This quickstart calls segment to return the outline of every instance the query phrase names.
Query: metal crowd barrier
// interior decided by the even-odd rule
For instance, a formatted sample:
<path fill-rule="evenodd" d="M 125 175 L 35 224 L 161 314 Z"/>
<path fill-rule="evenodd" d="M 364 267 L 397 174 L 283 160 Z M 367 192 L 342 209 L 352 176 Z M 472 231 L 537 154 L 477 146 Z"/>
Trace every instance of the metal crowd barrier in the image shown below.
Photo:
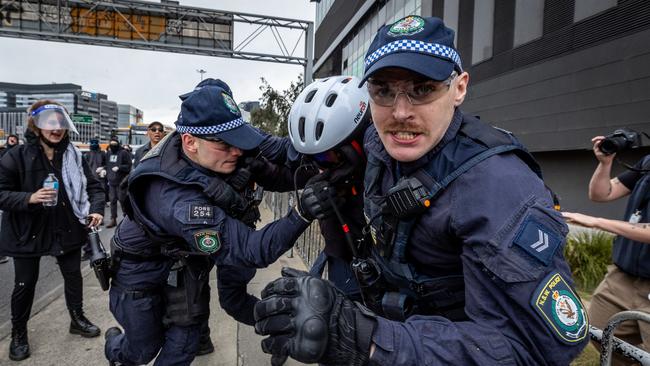
<path fill-rule="evenodd" d="M 311 268 L 318 255 L 324 247 L 324 239 L 320 233 L 320 229 L 317 222 L 313 222 L 310 226 L 299 238 L 296 242 L 294 246 L 295 251 L 305 264 L 307 268 Z M 276 220 L 286 215 L 289 210 L 295 205 L 295 198 L 293 192 L 283 193 L 265 192 L 264 201 L 268 207 L 273 211 L 273 219 Z M 293 252 L 288 255 L 293 255 Z"/>
<path fill-rule="evenodd" d="M 613 351 L 629 359 L 637 362 L 643 366 L 650 366 L 650 354 L 644 350 L 623 341 L 613 336 L 614 331 L 618 325 L 624 321 L 629 320 L 633 320 L 644 321 L 650 323 L 650 314 L 638 311 L 623 311 L 612 316 L 609 320 L 607 325 L 603 331 L 590 325 L 589 331 L 591 339 L 600 343 L 601 347 L 600 362 L 601 366 L 611 366 Z"/>

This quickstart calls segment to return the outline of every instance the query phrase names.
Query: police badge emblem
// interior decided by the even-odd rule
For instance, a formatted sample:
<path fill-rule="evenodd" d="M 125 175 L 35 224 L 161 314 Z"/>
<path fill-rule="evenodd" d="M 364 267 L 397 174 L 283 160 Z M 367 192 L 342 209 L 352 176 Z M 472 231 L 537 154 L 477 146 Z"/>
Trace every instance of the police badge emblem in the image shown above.
<path fill-rule="evenodd" d="M 221 245 L 219 233 L 217 231 L 207 230 L 205 231 L 198 232 L 193 235 L 197 247 L 200 251 L 211 254 L 214 253 L 220 249 Z"/>
<path fill-rule="evenodd" d="M 411 35 L 420 32 L 424 27 L 425 22 L 424 19 L 418 16 L 412 16 L 408 16 L 394 23 L 389 29 L 388 34 L 392 36 L 398 36 Z"/>
<path fill-rule="evenodd" d="M 222 98 L 223 96 L 224 103 L 229 110 L 234 114 L 239 115 L 241 114 L 238 107 L 232 97 L 226 93 L 222 92 Z"/>
<path fill-rule="evenodd" d="M 543 280 L 531 299 L 531 304 L 556 336 L 564 343 L 571 344 L 581 341 L 586 337 L 588 330 L 588 323 L 586 313 L 581 302 L 570 287 L 559 273 L 552 273 Z"/>

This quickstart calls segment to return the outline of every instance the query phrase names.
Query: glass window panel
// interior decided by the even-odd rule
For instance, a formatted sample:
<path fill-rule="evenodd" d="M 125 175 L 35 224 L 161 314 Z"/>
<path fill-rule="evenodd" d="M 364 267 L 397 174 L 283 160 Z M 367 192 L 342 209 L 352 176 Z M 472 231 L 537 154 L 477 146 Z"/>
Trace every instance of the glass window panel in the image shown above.
<path fill-rule="evenodd" d="M 544 0 L 516 0 L 515 9 L 514 43 L 514 47 L 527 43 L 542 36 L 543 28 L 543 22 Z"/>
<path fill-rule="evenodd" d="M 601 12 L 617 5 L 617 0 L 575 0 L 574 15 L 574 22 L 577 22 L 581 20 Z"/>
<path fill-rule="evenodd" d="M 443 19 L 445 25 L 455 31 L 454 40 L 454 44 L 457 45 L 457 40 L 459 12 L 459 0 L 446 0 L 444 4 Z"/>
<path fill-rule="evenodd" d="M 405 15 L 410 15 L 414 14 L 415 8 L 415 0 L 406 0 L 405 5 Z"/>
<path fill-rule="evenodd" d="M 383 6 L 379 11 L 378 13 L 377 20 L 378 27 L 377 28 L 386 24 L 386 6 Z"/>
<path fill-rule="evenodd" d="M 494 0 L 483 0 L 475 2 L 474 15 L 474 23 L 472 49 L 472 64 L 474 64 L 492 57 L 494 14 Z"/>

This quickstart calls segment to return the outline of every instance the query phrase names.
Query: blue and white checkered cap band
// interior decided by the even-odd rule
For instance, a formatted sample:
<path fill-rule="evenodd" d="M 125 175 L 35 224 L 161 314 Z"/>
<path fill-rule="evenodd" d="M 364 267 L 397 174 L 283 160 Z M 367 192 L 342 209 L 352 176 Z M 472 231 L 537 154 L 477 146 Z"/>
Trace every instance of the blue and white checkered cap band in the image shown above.
<path fill-rule="evenodd" d="M 246 123 L 242 118 L 238 118 L 229 122 L 213 126 L 187 126 L 177 125 L 176 129 L 180 133 L 187 133 L 199 135 L 211 135 L 216 134 L 234 129 Z"/>
<path fill-rule="evenodd" d="M 365 64 L 367 68 L 383 57 L 390 54 L 398 52 L 413 52 L 431 55 L 437 57 L 443 58 L 451 61 L 462 71 L 461 59 L 458 53 L 453 48 L 435 43 L 429 43 L 421 41 L 409 39 L 402 39 L 387 44 L 378 49 L 365 59 Z"/>

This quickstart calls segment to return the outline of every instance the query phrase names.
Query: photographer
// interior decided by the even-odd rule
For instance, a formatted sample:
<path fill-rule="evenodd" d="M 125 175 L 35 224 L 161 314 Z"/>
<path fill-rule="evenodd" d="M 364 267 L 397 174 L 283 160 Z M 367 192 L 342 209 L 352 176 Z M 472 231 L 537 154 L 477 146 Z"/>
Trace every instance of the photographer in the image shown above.
<path fill-rule="evenodd" d="M 623 221 L 610 220 L 569 213 L 564 214 L 569 220 L 585 226 L 600 228 L 618 234 L 615 240 L 613 250 L 613 265 L 608 268 L 608 272 L 595 291 L 589 309 L 589 319 L 595 327 L 604 328 L 612 315 L 621 311 L 632 310 L 650 311 L 650 245 L 643 242 L 650 242 L 649 206 L 650 178 L 646 170 L 650 168 L 650 155 L 645 156 L 631 169 L 611 179 L 611 170 L 616 152 L 639 144 L 638 134 L 626 135 L 616 133 L 607 137 L 599 136 L 592 138 L 594 153 L 599 163 L 591 179 L 589 186 L 589 198 L 596 202 L 609 202 L 629 195 L 628 203 Z M 616 336 L 631 344 L 650 350 L 650 324 L 634 321 L 629 321 L 621 324 L 617 329 Z M 618 360 L 615 364 L 624 364 L 622 360 Z"/>

